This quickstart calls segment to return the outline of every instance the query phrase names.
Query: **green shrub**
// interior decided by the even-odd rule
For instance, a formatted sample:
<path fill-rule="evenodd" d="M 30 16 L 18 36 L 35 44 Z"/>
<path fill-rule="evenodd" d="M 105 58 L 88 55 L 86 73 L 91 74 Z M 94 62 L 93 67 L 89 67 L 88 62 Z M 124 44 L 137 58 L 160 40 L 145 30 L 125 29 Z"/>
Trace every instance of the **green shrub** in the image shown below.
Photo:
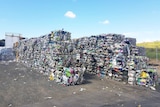
<path fill-rule="evenodd" d="M 156 48 L 146 48 L 146 56 L 151 59 L 156 59 Z M 160 48 L 158 48 L 157 51 L 157 57 L 159 61 L 160 59 Z"/>

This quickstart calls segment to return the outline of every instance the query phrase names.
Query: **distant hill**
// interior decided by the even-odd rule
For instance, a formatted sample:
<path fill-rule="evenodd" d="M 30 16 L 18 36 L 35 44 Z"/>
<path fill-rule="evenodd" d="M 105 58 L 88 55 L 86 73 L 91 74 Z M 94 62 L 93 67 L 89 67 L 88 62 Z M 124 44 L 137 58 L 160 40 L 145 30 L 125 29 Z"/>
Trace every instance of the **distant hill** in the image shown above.
<path fill-rule="evenodd" d="M 155 47 L 160 48 L 160 41 L 155 41 L 153 42 L 149 42 L 137 43 L 137 46 L 141 46 L 147 48 L 157 48 Z"/>

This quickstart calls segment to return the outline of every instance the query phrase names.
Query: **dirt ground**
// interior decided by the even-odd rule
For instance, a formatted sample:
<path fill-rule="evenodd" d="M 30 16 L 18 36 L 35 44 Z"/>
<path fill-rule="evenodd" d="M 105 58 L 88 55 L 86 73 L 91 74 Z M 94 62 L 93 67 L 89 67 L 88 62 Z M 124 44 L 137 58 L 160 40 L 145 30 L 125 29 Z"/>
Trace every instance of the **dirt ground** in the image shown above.
<path fill-rule="evenodd" d="M 160 107 L 160 93 L 158 92 L 160 88 L 157 88 L 157 91 L 154 91 L 148 88 L 143 87 L 139 86 L 131 86 L 124 83 L 105 78 L 101 79 L 94 75 L 85 74 L 85 80 L 83 84 L 82 85 L 70 86 L 63 86 L 52 81 L 48 81 L 48 77 L 41 74 L 35 70 L 28 68 L 23 65 L 19 63 L 14 62 L 6 63 L 0 62 L 0 107 L 138 107 L 138 105 L 142 107 Z"/>

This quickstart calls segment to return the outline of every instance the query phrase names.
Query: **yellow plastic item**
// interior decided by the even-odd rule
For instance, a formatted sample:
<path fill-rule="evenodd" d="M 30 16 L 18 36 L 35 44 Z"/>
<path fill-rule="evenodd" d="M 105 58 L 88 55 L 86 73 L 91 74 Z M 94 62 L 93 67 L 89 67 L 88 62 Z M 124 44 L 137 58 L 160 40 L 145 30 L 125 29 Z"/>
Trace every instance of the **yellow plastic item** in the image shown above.
<path fill-rule="evenodd" d="M 51 33 L 51 38 L 54 38 L 54 32 Z"/>
<path fill-rule="evenodd" d="M 52 72 L 49 77 L 49 80 L 53 81 L 54 80 L 54 76 Z"/>
<path fill-rule="evenodd" d="M 148 76 L 146 72 L 142 71 L 140 75 L 141 78 L 147 78 L 147 76 Z"/>

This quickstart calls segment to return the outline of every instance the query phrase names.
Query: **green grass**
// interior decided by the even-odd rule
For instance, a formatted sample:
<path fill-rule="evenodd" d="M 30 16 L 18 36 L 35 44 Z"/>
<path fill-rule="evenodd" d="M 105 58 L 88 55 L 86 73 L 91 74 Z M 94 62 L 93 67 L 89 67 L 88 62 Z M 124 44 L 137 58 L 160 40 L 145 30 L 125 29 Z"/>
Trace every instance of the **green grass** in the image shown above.
<path fill-rule="evenodd" d="M 153 42 L 149 42 L 137 43 L 137 46 L 141 46 L 147 48 L 157 48 L 155 47 L 160 48 L 160 41 L 155 41 Z"/>
<path fill-rule="evenodd" d="M 157 56 L 159 61 L 160 59 L 160 41 L 156 41 L 152 42 L 149 42 L 137 43 L 137 46 L 145 47 L 146 49 L 146 55 L 147 57 L 152 59 L 156 59 L 156 47 L 157 49 Z"/>
<path fill-rule="evenodd" d="M 156 59 L 156 49 L 154 48 L 146 48 L 146 56 L 151 59 Z M 157 57 L 159 61 L 160 59 L 160 48 L 158 48 L 157 51 Z"/>

